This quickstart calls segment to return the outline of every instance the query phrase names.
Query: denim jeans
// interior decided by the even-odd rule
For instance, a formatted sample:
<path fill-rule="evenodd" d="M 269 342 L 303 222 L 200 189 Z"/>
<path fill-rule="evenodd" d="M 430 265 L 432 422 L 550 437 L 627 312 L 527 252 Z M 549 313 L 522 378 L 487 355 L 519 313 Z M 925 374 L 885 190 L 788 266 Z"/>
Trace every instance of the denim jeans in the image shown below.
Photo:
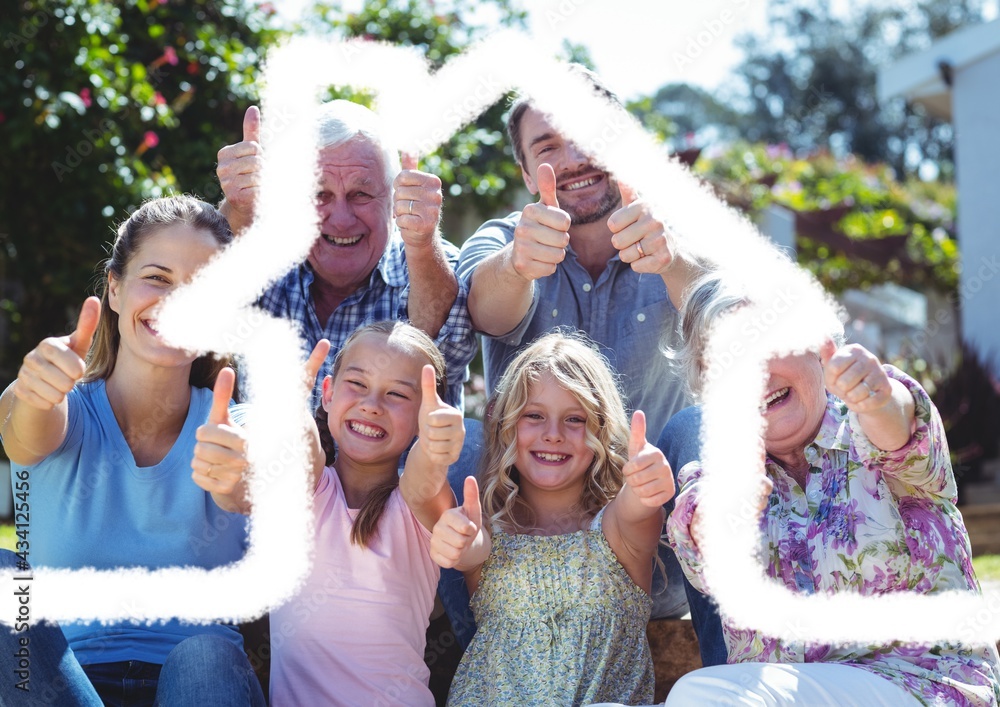
<path fill-rule="evenodd" d="M 172 649 L 162 666 L 140 661 L 127 661 L 80 666 L 57 623 L 32 622 L 25 631 L 14 633 L 8 625 L 0 626 L 0 705 L 78 707 L 100 707 L 104 704 L 125 707 L 220 705 L 228 707 L 263 707 L 266 703 L 259 683 L 244 653 L 230 642 L 218 636 L 200 635 L 187 638 Z M 0 569 L 14 568 L 17 558 L 12 552 L 0 549 Z M 27 692 L 17 687 L 19 660 L 26 659 Z M 17 656 L 23 638 L 28 640 L 27 656 Z"/>
<path fill-rule="evenodd" d="M 682 616 L 690 609 L 693 626 L 698 637 L 703 665 L 708 666 L 726 663 L 726 651 L 721 624 L 716 608 L 710 598 L 694 589 L 686 579 L 672 550 L 662 543 L 658 553 L 666 568 L 666 583 L 660 571 L 654 571 L 652 618 L 674 618 Z M 664 430 L 657 444 L 666 456 L 675 476 L 682 466 L 700 457 L 700 411 L 696 408 L 687 408 L 673 417 Z M 455 570 L 443 569 L 439 583 L 439 594 L 460 646 L 467 647 L 475 632 L 475 623 L 469 604 L 469 594 L 463 575 Z M 470 475 L 477 475 L 484 439 L 482 423 L 472 419 L 466 419 L 466 440 L 459 460 L 449 468 L 448 479 L 460 506 L 463 501 L 464 479 Z M 668 513 L 674 508 L 672 501 L 664 506 Z"/>

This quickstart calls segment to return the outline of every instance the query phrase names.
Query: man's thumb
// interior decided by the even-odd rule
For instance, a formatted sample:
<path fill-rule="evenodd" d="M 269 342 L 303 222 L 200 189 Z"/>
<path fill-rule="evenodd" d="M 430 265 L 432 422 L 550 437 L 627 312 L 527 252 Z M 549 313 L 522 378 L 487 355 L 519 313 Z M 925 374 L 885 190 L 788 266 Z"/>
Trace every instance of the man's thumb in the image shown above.
<path fill-rule="evenodd" d="M 543 163 L 538 166 L 536 177 L 536 183 L 539 189 L 540 203 L 552 207 L 559 208 L 556 192 L 556 180 L 554 170 L 550 164 Z"/>
<path fill-rule="evenodd" d="M 621 181 L 618 181 L 618 185 L 621 197 L 622 207 L 625 207 L 629 205 L 637 199 L 637 193 L 633 188 Z"/>
<path fill-rule="evenodd" d="M 466 515 L 478 528 L 482 527 L 482 512 L 478 484 L 475 476 L 469 476 L 465 479 L 463 492 L 464 496 L 463 510 Z"/>
<path fill-rule="evenodd" d="M 99 321 L 101 308 L 100 300 L 95 297 L 88 297 L 83 304 L 75 331 L 70 335 L 69 346 L 81 359 L 85 358 L 88 352 Z"/>
<path fill-rule="evenodd" d="M 226 367 L 219 372 L 213 390 L 213 399 L 207 422 L 208 424 L 225 425 L 230 422 L 229 411 L 229 404 L 233 393 L 235 381 L 235 374 L 232 368 Z"/>
<path fill-rule="evenodd" d="M 401 155 L 401 169 L 410 171 L 418 169 L 418 159 L 416 155 L 412 153 L 404 152 Z"/>
<path fill-rule="evenodd" d="M 646 436 L 646 421 L 644 413 L 640 410 L 636 410 L 633 414 L 631 425 L 629 445 L 629 458 L 631 459 L 640 453 L 647 443 Z"/>
<path fill-rule="evenodd" d="M 246 112 L 243 121 L 243 142 L 260 142 L 260 126 L 261 120 L 259 107 L 255 106 L 250 106 Z"/>

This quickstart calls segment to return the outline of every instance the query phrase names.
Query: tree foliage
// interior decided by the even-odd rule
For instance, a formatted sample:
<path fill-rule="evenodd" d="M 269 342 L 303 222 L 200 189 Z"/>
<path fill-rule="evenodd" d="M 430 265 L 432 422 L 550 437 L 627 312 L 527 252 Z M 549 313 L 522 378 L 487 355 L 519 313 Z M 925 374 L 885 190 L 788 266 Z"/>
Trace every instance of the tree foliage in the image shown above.
<path fill-rule="evenodd" d="M 45 336 L 67 330 L 94 278 L 94 264 L 106 254 L 105 245 L 114 235 L 110 227 L 144 199 L 172 191 L 188 191 L 213 201 L 220 197 L 214 171 L 217 150 L 229 136 L 219 126 L 239 123 L 242 108 L 251 96 L 261 52 L 275 34 L 265 12 L 238 0 L 131 0 L 122 3 L 99 0 L 22 0 L 0 16 L 0 38 L 7 71 L 0 75 L 0 119 L 6 139 L 0 172 L 0 280 L 6 289 L 0 295 L 8 329 L 0 365 L 5 380 L 12 378 L 24 353 Z"/>
<path fill-rule="evenodd" d="M 875 241 L 894 236 L 903 237 L 901 253 L 913 265 L 907 268 L 902 257 L 893 257 L 884 268 L 839 250 L 817 240 L 799 239 L 798 262 L 813 271 L 826 288 L 838 292 L 848 288 L 865 288 L 877 283 L 892 282 L 918 288 L 931 287 L 945 294 L 957 287 L 958 248 L 954 237 L 956 198 L 954 185 L 915 180 L 900 182 L 885 164 L 868 165 L 852 155 L 841 159 L 824 152 L 807 158 L 795 157 L 787 147 L 739 144 L 712 155 L 704 155 L 696 165 L 696 170 L 734 203 L 756 215 L 773 203 L 827 222 L 833 230 L 855 241 Z"/>
<path fill-rule="evenodd" d="M 852 153 L 868 162 L 886 162 L 902 175 L 933 164 L 948 174 L 952 171 L 953 133 L 950 125 L 928 117 L 918 108 L 905 106 L 901 98 L 884 104 L 878 101 L 876 87 L 878 69 L 926 47 L 936 39 L 967 25 L 983 21 L 983 0 L 916 0 L 903 4 L 870 3 L 856 8 L 849 17 L 837 14 L 829 4 L 804 2 L 800 0 L 775 0 L 769 6 L 770 26 L 766 36 L 746 36 L 741 43 L 747 57 L 737 71 L 745 90 L 734 104 L 741 113 L 737 125 L 743 138 L 753 142 L 785 143 L 797 152 L 827 149 L 840 156 Z"/>

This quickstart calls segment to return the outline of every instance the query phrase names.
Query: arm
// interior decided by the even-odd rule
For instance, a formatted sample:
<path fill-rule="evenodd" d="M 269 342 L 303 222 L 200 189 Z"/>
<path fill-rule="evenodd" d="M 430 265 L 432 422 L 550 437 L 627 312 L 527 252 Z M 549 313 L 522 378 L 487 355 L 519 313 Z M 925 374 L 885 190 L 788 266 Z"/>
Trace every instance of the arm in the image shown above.
<path fill-rule="evenodd" d="M 414 515 L 428 531 L 432 531 L 442 514 L 455 505 L 455 499 L 447 480 L 448 467 L 457 460 L 461 452 L 465 431 L 461 412 L 443 402 L 437 393 L 435 373 L 432 366 L 424 365 L 422 372 L 421 383 L 422 397 L 419 415 L 419 433 L 418 440 L 409 453 L 400 482 L 400 490 L 404 500 Z"/>
<path fill-rule="evenodd" d="M 69 411 L 66 396 L 85 373 L 84 357 L 89 349 L 100 315 L 100 301 L 95 297 L 90 297 L 84 302 L 76 330 L 70 336 L 47 338 L 26 356 L 16 379 L 0 397 L 0 431 L 5 451 L 11 461 L 22 466 L 30 466 L 39 462 L 57 449 L 66 437 Z"/>
<path fill-rule="evenodd" d="M 534 280 L 552 275 L 565 257 L 565 249 L 569 243 L 570 215 L 558 207 L 555 176 L 551 165 L 541 164 L 538 170 L 539 202 L 525 207 L 515 229 L 512 241 L 479 263 L 471 280 L 469 295 L 469 311 L 476 329 L 490 336 L 501 336 L 515 329 L 528 313 L 534 294 Z"/>
<path fill-rule="evenodd" d="M 430 551 L 432 559 L 440 566 L 446 568 L 455 568 L 464 573 L 471 596 L 478 589 L 482 568 L 492 549 L 491 536 L 482 523 L 482 513 L 478 486 L 475 477 L 470 476 L 465 479 L 463 507 L 448 509 L 435 525 L 432 534 Z"/>
<path fill-rule="evenodd" d="M 652 573 L 652 560 L 656 553 L 664 521 L 663 505 L 674 496 L 674 486 L 672 473 L 661 451 L 645 440 L 645 417 L 641 411 L 636 411 L 633 417 L 628 461 L 623 468 L 625 484 L 614 500 L 609 504 L 602 520 L 602 528 L 613 551 L 634 582 L 648 593 L 651 589 Z"/>
<path fill-rule="evenodd" d="M 442 202 L 441 181 L 437 176 L 418 171 L 416 157 L 404 154 L 402 158 L 403 169 L 396 177 L 393 184 L 393 213 L 404 244 L 409 279 L 408 316 L 412 324 L 435 339 L 445 323 L 459 290 L 457 278 L 446 254 L 438 228 Z"/>
<path fill-rule="evenodd" d="M 637 199 L 635 192 L 625 184 L 619 182 L 623 206 L 609 218 L 608 225 L 613 234 L 612 243 L 619 251 L 621 260 L 630 264 L 636 273 L 657 273 L 663 279 L 671 301 L 676 309 L 681 310 L 684 294 L 688 287 L 705 270 L 702 266 L 677 249 L 674 236 L 659 219 L 654 216 L 648 204 Z"/>
<path fill-rule="evenodd" d="M 253 222 L 256 199 L 259 191 L 259 179 L 262 162 L 260 140 L 260 112 L 256 106 L 250 106 L 244 116 L 243 129 L 243 140 L 236 144 L 223 147 L 218 154 L 217 175 L 225 197 L 219 206 L 219 210 L 228 221 L 234 234 L 238 236 L 248 228 Z"/>

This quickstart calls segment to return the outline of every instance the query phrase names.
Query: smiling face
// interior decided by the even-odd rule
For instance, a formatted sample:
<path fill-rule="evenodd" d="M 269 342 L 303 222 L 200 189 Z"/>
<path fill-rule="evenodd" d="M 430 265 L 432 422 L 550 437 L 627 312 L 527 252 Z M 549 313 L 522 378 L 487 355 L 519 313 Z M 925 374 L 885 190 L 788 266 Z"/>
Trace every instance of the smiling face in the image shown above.
<path fill-rule="evenodd" d="M 808 352 L 774 359 L 768 365 L 769 377 L 762 409 L 767 425 L 765 436 L 765 446 L 768 453 L 782 460 L 795 458 L 815 439 L 824 416 L 827 402 L 823 372 L 818 356 Z"/>
<path fill-rule="evenodd" d="M 420 383 L 422 367 L 430 362 L 427 357 L 381 333 L 363 333 L 342 352 L 336 377 L 324 380 L 322 404 L 328 415 L 329 430 L 338 448 L 338 464 L 371 465 L 395 469 L 401 456 L 417 434 L 421 392 Z"/>
<path fill-rule="evenodd" d="M 554 168 L 559 206 L 570 215 L 573 225 L 583 225 L 607 219 L 620 204 L 620 195 L 617 184 L 610 175 L 592 164 L 590 158 L 579 150 L 577 146 L 560 135 L 544 114 L 529 107 L 521 116 L 520 137 L 524 160 L 522 175 L 531 194 L 539 193 L 535 178 L 539 164 L 548 163 Z"/>
<path fill-rule="evenodd" d="M 547 492 L 573 490 L 577 496 L 584 487 L 586 475 L 594 459 L 594 452 L 586 445 L 588 412 L 576 397 L 560 385 L 550 373 L 546 372 L 530 385 L 527 402 L 516 424 L 516 467 L 520 476 L 519 484 L 524 491 L 538 490 Z"/>
<path fill-rule="evenodd" d="M 317 208 L 321 221 L 321 238 L 317 240 L 308 258 L 318 277 L 338 290 L 349 294 L 364 285 L 384 252 L 391 227 L 390 200 L 391 190 L 385 182 L 385 172 L 379 150 L 368 140 L 357 137 L 339 146 L 323 148 L 320 152 L 319 164 L 321 172 L 319 191 L 317 195 Z"/>
<path fill-rule="evenodd" d="M 118 362 L 138 360 L 157 366 L 168 367 L 190 365 L 195 358 L 193 354 L 167 346 L 158 335 L 156 328 L 156 309 L 163 299 L 176 288 L 190 281 L 195 272 L 222 247 L 208 230 L 194 228 L 184 223 L 175 223 L 158 229 L 146 235 L 126 265 L 121 279 L 109 274 L 108 285 L 108 305 L 118 316 L 119 339 Z"/>

